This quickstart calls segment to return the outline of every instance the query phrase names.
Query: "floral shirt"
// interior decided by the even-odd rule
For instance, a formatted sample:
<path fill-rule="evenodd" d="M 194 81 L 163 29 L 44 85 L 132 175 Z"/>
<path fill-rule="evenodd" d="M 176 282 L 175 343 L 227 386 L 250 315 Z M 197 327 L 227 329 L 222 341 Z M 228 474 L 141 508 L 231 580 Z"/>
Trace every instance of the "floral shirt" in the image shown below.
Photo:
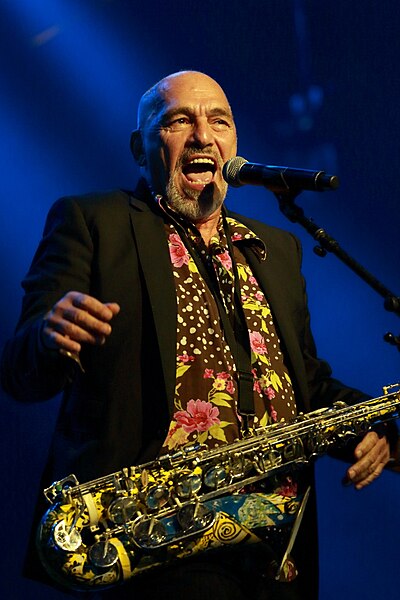
<path fill-rule="evenodd" d="M 174 412 L 162 452 L 169 452 L 189 443 L 199 442 L 213 448 L 239 439 L 241 418 L 237 408 L 237 385 L 235 364 L 224 334 L 215 298 L 200 274 L 195 262 L 184 244 L 173 223 L 166 223 L 165 227 L 175 282 L 177 303 L 176 381 L 174 404 Z M 291 381 L 284 362 L 276 329 L 268 302 L 240 249 L 243 243 L 249 244 L 261 260 L 268 260 L 264 244 L 256 235 L 240 222 L 228 217 L 227 221 L 239 279 L 241 299 L 250 339 L 255 411 L 254 427 L 262 427 L 281 419 L 293 418 L 297 413 Z M 224 230 L 221 223 L 217 237 L 212 239 L 208 251 L 198 235 L 189 232 L 192 243 L 196 245 L 200 254 L 213 265 L 224 305 L 228 315 L 233 311 L 234 273 Z"/>

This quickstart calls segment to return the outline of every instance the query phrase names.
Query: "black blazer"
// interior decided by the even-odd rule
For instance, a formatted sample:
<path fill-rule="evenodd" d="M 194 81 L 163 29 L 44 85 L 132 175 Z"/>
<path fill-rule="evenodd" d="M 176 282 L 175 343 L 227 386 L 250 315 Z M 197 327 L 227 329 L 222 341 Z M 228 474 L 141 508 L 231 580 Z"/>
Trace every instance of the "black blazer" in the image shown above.
<path fill-rule="evenodd" d="M 23 285 L 25 292 L 21 316 L 15 335 L 5 346 L 1 369 L 3 387 L 21 401 L 45 400 L 63 390 L 63 400 L 52 447 L 46 483 L 74 472 L 81 482 L 112 472 L 130 464 L 152 458 L 165 436 L 172 407 L 175 381 L 176 307 L 174 283 L 162 216 L 155 202 L 140 190 L 136 194 L 120 191 L 60 199 L 49 212 L 43 236 Z M 294 386 L 299 410 L 311 410 L 339 399 L 353 402 L 363 396 L 332 378 L 328 364 L 318 359 L 310 329 L 304 281 L 301 274 L 301 250 L 298 240 L 289 233 L 238 215 L 233 215 L 252 229 L 267 245 L 267 259 L 260 263 L 251 250 L 246 251 L 246 257 L 270 303 Z M 69 290 L 76 290 L 92 295 L 102 301 L 119 303 L 122 311 L 112 320 L 113 332 L 104 346 L 82 348 L 81 360 L 85 370 L 83 375 L 72 361 L 42 347 L 39 334 L 43 315 Z"/>

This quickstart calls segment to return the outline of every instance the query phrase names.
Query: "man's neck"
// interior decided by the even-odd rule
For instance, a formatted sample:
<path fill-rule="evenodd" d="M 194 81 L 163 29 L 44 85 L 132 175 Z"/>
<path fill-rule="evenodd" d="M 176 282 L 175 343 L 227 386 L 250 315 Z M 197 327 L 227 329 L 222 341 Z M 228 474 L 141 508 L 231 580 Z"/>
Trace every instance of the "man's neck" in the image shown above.
<path fill-rule="evenodd" d="M 211 238 L 216 235 L 218 228 L 219 219 L 220 219 L 221 210 L 220 208 L 216 211 L 206 219 L 202 221 L 198 221 L 194 223 L 200 234 L 207 248 L 209 246 Z"/>

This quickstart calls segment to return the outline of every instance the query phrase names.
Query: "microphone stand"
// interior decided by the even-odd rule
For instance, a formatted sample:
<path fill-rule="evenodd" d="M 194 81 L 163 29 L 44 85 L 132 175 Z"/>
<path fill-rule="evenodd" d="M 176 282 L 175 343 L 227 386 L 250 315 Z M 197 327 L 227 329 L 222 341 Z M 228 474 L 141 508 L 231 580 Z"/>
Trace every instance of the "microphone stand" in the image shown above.
<path fill-rule="evenodd" d="M 311 219 L 306 217 L 302 208 L 295 204 L 294 200 L 299 195 L 300 191 L 287 191 L 273 194 L 277 197 L 281 211 L 292 223 L 298 223 L 303 226 L 306 230 L 319 244 L 313 250 L 318 256 L 323 257 L 329 252 L 334 254 L 346 265 L 380 295 L 384 300 L 384 308 L 388 311 L 393 312 L 400 317 L 400 298 L 393 293 L 359 263 L 340 247 L 339 243 Z M 389 332 L 384 335 L 385 341 L 394 346 L 400 351 L 400 335 L 396 337 L 393 333 Z"/>

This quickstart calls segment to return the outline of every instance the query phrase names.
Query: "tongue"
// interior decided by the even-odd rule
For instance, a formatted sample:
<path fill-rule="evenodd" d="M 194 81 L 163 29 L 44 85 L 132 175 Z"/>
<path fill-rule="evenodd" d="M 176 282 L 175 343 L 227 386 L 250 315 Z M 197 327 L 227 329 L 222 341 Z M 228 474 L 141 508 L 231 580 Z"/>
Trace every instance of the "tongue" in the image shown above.
<path fill-rule="evenodd" d="M 186 178 L 191 182 L 200 182 L 204 184 L 206 184 L 210 183 L 213 177 L 213 173 L 210 171 L 196 171 L 190 172 L 192 171 L 186 171 L 185 174 Z"/>

